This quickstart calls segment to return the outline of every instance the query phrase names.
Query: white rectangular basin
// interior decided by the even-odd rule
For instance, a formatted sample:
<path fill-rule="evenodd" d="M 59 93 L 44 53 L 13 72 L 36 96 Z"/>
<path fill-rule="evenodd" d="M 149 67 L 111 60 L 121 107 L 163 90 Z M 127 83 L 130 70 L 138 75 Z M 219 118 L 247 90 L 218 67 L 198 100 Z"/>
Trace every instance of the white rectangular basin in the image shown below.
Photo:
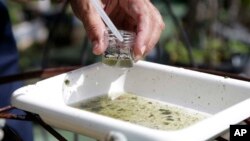
<path fill-rule="evenodd" d="M 230 125 L 239 123 L 250 116 L 250 83 L 248 82 L 192 71 L 181 68 L 173 67 L 144 61 L 140 61 L 127 71 L 121 69 L 109 67 L 100 63 L 93 64 L 76 70 L 43 80 L 33 85 L 28 85 L 17 90 L 13 93 L 12 100 L 12 105 L 18 108 L 31 112 L 39 114 L 44 121 L 50 125 L 92 137 L 101 140 L 105 138 L 110 131 L 116 131 L 125 135 L 128 140 L 139 141 L 137 140 L 150 141 L 156 140 L 171 141 L 196 141 L 211 140 L 228 130 Z M 72 107 L 71 105 L 85 99 L 109 93 L 116 93 L 119 92 L 130 92 L 137 95 L 158 100 L 172 104 L 206 113 L 211 116 L 201 121 L 183 129 L 172 131 L 157 130 L 119 120 Z"/>

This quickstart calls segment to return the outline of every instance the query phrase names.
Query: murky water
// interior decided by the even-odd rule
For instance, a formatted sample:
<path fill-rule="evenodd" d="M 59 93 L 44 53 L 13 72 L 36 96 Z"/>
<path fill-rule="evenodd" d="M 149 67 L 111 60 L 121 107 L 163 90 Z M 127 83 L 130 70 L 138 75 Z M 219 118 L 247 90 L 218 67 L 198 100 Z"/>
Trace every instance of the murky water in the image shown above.
<path fill-rule="evenodd" d="M 77 108 L 83 109 L 88 111 L 97 113 L 103 115 L 129 122 L 155 129 L 166 130 L 176 130 L 184 128 L 201 120 L 206 118 L 206 116 L 198 112 L 192 111 L 182 108 L 170 105 L 157 101 L 139 96 L 127 93 L 125 93 L 119 97 L 114 100 L 112 100 L 106 95 L 87 100 L 81 103 L 77 104 Z"/>

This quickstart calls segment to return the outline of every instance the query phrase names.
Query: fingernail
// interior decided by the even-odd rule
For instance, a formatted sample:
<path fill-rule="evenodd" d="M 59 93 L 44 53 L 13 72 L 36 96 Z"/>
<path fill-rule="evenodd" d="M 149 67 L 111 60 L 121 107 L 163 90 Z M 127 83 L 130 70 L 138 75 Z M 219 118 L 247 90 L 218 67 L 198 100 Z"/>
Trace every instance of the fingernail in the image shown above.
<path fill-rule="evenodd" d="M 145 52 L 146 48 L 145 44 L 144 47 L 143 45 L 140 49 L 142 57 L 143 56 Z"/>
<path fill-rule="evenodd" d="M 134 61 L 136 62 L 140 60 L 141 56 L 137 55 L 136 57 L 135 55 Z"/>
<path fill-rule="evenodd" d="M 99 52 L 100 48 L 99 50 L 99 45 L 98 41 L 93 41 L 93 53 L 97 55 L 99 55 Z"/>
<path fill-rule="evenodd" d="M 135 56 L 135 60 L 136 62 L 142 58 L 145 52 L 146 48 L 145 44 L 144 46 L 143 46 L 139 49 L 140 51 L 140 53 Z"/>

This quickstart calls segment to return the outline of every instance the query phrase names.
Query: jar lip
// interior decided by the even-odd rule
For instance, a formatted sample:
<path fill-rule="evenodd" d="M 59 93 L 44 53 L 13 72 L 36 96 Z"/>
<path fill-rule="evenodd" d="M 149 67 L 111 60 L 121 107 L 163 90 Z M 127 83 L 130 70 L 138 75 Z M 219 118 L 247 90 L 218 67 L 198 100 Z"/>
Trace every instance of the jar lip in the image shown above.
<path fill-rule="evenodd" d="M 135 37 L 135 33 L 130 31 L 124 30 L 118 30 L 123 37 L 123 38 L 126 37 Z M 112 35 L 110 36 L 114 36 L 114 35 L 110 29 L 107 29 L 109 36 Z"/>

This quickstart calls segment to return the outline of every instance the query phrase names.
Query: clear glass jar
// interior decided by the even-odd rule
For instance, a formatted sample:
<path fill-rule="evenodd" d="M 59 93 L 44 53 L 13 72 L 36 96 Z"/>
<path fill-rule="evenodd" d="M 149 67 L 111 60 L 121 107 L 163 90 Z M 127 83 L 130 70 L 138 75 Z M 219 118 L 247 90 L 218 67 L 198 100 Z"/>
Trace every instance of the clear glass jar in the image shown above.
<path fill-rule="evenodd" d="M 121 30 L 119 30 L 123 38 L 123 40 L 122 42 L 117 39 L 113 33 L 109 30 L 108 31 L 108 40 L 109 40 L 107 49 L 106 50 L 103 55 L 102 60 L 103 63 L 107 65 L 112 66 L 124 68 L 128 68 L 133 66 L 134 61 L 133 52 L 133 47 L 135 39 L 135 33 L 127 31 Z"/>

